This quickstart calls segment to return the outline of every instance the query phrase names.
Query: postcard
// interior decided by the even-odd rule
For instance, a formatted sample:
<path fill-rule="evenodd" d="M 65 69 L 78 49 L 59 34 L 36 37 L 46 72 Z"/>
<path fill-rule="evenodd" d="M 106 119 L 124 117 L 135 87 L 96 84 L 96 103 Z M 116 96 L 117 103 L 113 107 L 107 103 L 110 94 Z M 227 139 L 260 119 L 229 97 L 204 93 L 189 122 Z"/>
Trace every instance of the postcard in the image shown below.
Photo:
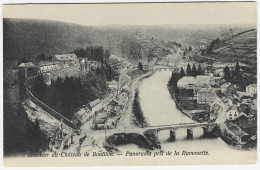
<path fill-rule="evenodd" d="M 3 4 L 3 37 L 4 109 L 3 116 L 4 130 L 3 134 L 4 156 L 4 163 L 6 167 L 84 166 L 141 166 L 170 165 L 222 165 L 255 164 L 257 160 L 257 29 L 256 2 L 187 2 L 183 3 L 142 3 L 80 4 Z"/>

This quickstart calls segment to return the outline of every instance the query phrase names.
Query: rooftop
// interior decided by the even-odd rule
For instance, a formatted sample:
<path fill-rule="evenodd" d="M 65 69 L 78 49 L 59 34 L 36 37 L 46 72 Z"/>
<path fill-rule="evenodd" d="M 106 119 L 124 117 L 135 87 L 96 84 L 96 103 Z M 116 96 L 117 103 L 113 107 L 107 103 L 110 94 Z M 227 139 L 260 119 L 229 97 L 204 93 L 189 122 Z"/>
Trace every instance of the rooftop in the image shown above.
<path fill-rule="evenodd" d="M 92 108 L 101 102 L 100 99 L 97 99 L 89 103 L 90 107 L 92 107 Z"/>
<path fill-rule="evenodd" d="M 241 129 L 241 128 L 236 125 L 232 124 L 231 124 L 227 126 L 230 131 L 231 131 L 236 135 L 240 137 L 242 137 L 248 135 L 248 134 Z"/>
<path fill-rule="evenodd" d="M 21 68 L 26 67 L 35 67 L 35 66 L 32 62 L 28 62 L 26 63 L 22 63 L 18 66 Z"/>
<path fill-rule="evenodd" d="M 209 76 L 201 75 L 196 76 L 198 77 L 189 76 L 185 76 L 180 79 L 177 84 L 180 85 L 198 85 L 207 84 L 209 82 L 210 78 Z"/>
<path fill-rule="evenodd" d="M 59 55 L 55 55 L 55 59 L 65 61 L 73 60 L 77 59 L 77 56 L 73 53 L 69 54 L 65 54 Z"/>
<path fill-rule="evenodd" d="M 257 87 L 257 84 L 250 84 L 252 85 L 248 85 L 247 87 Z"/>
<path fill-rule="evenodd" d="M 202 88 L 197 92 L 205 93 L 206 92 L 211 93 L 215 92 L 213 89 L 209 88 Z"/>

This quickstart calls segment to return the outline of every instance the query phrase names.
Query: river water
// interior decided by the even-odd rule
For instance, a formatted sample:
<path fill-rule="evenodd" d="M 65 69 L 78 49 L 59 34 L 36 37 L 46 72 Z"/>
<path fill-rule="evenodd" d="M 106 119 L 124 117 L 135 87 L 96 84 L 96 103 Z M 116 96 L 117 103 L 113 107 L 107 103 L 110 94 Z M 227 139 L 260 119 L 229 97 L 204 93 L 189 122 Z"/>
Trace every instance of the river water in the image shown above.
<path fill-rule="evenodd" d="M 168 81 L 171 75 L 171 71 L 168 70 L 156 71 L 152 76 L 148 78 L 143 80 L 139 88 L 140 99 L 140 103 L 145 117 L 150 126 L 159 125 L 163 125 L 179 123 L 186 123 L 193 122 L 191 119 L 184 115 L 177 109 L 174 101 L 171 97 L 169 92 L 167 86 Z M 169 130 L 162 131 L 158 133 L 162 146 L 162 150 L 167 151 L 174 151 L 183 152 L 183 150 L 188 151 L 208 151 L 211 156 L 206 158 L 208 158 L 216 163 L 234 163 L 251 162 L 247 160 L 256 156 L 256 150 L 252 151 L 238 150 L 230 146 L 223 141 L 219 138 L 208 139 L 202 138 L 203 132 L 201 128 L 195 128 L 193 132 L 194 136 L 194 140 L 187 140 L 186 137 L 187 134 L 186 129 L 177 130 L 176 135 L 177 140 L 174 142 L 168 142 L 169 136 Z M 194 158 L 195 163 L 197 163 Z"/>

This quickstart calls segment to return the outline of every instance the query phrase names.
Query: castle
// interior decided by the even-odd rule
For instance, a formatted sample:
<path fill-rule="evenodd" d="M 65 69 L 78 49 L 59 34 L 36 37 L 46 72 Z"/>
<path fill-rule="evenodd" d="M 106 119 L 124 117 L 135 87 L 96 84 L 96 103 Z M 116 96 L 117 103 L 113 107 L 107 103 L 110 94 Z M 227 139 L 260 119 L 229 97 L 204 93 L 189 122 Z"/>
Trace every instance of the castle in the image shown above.
<path fill-rule="evenodd" d="M 52 80 L 54 80 L 54 81 L 59 77 L 63 80 L 66 76 L 71 77 L 77 77 L 79 76 L 87 73 L 89 69 L 88 65 L 88 61 L 87 58 L 77 58 L 77 56 L 73 53 L 69 54 L 55 55 L 54 56 L 52 60 L 41 61 L 36 65 L 35 66 L 32 62 L 22 63 L 19 66 L 20 77 L 22 81 L 26 83 L 28 85 L 30 85 L 33 80 L 37 75 L 41 74 L 44 78 L 44 82 L 48 85 L 50 85 Z"/>

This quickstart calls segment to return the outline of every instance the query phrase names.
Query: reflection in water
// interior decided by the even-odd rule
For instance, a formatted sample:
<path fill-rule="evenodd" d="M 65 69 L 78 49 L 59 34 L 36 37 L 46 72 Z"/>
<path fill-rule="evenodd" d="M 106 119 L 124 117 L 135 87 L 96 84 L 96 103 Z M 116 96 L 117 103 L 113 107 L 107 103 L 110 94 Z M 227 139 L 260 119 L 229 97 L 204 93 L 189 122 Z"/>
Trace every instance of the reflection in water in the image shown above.
<path fill-rule="evenodd" d="M 140 95 L 140 103 L 144 113 L 147 120 L 151 126 L 158 125 L 163 125 L 179 123 L 188 123 L 193 122 L 191 119 L 184 115 L 176 108 L 176 104 L 175 103 L 172 99 L 167 87 L 167 85 L 171 72 L 169 71 L 159 71 L 150 77 L 151 78 L 144 79 L 139 89 Z"/>

